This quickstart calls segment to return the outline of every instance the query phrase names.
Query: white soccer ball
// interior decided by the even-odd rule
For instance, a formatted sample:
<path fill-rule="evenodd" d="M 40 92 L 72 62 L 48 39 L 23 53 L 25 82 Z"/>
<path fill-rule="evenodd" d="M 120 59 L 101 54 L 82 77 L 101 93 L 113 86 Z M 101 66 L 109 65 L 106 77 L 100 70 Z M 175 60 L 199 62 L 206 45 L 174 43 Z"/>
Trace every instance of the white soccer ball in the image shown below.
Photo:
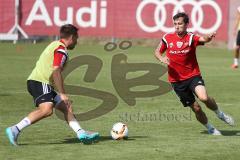
<path fill-rule="evenodd" d="M 110 134 L 111 132 L 111 135 L 112 139 L 117 140 L 123 139 L 127 139 L 128 137 L 128 129 L 127 125 L 121 122 L 117 122 L 119 123 L 115 123 L 112 128 Z"/>

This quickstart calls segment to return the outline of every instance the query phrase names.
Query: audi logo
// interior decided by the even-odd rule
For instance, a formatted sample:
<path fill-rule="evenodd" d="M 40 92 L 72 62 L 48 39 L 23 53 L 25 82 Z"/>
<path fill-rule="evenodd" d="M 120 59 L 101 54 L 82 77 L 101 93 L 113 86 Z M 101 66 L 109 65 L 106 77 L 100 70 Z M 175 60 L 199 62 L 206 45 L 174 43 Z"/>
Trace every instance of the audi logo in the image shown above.
<path fill-rule="evenodd" d="M 222 12 L 219 6 L 215 1 L 211 0 L 202 0 L 198 1 L 194 0 L 183 0 L 179 1 L 175 0 L 143 0 L 139 5 L 136 12 L 136 16 L 137 22 L 140 28 L 146 32 L 155 32 L 159 31 L 168 32 L 172 32 L 174 31 L 174 27 L 167 27 L 165 23 L 166 23 L 167 18 L 171 18 L 176 14 L 179 12 L 184 12 L 184 6 L 186 5 L 190 5 L 193 7 L 190 14 L 188 12 L 192 27 L 188 30 L 192 32 L 198 31 L 197 32 L 205 34 L 210 33 L 215 31 L 220 27 L 222 20 Z M 204 15 L 203 6 L 207 6 L 213 8 L 216 13 L 216 19 L 215 23 L 211 26 L 206 28 L 203 28 L 202 23 L 203 25 Z M 155 22 L 154 26 L 150 26 L 144 23 L 144 22 L 142 18 L 142 13 L 145 7 L 150 4 L 156 6 L 154 12 L 154 22 Z M 173 10 L 171 15 L 169 15 L 169 11 L 167 11 L 165 7 L 167 5 L 173 5 Z"/>

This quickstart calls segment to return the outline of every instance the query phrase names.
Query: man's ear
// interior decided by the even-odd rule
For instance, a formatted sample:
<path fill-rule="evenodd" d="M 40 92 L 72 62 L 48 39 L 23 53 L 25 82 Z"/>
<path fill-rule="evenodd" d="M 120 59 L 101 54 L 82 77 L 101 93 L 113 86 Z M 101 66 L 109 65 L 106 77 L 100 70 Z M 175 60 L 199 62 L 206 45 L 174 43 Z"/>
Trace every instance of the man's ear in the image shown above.
<path fill-rule="evenodd" d="M 72 43 L 73 35 L 71 35 L 67 38 L 66 39 L 70 45 L 71 41 Z"/>

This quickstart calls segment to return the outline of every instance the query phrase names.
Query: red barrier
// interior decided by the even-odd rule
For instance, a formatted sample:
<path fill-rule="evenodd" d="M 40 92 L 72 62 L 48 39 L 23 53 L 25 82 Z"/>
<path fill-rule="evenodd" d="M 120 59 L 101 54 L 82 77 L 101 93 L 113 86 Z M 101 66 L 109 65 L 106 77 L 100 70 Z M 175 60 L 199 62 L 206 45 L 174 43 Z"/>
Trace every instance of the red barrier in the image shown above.
<path fill-rule="evenodd" d="M 165 32 L 173 31 L 172 24 L 172 16 L 179 11 L 185 10 L 189 15 L 191 23 L 190 24 L 191 31 L 204 34 L 218 30 L 217 40 L 227 41 L 228 21 L 228 15 L 229 1 L 223 0 L 207 0 L 192 1 L 174 0 L 161 0 L 163 1 L 155 0 L 117 0 L 83 0 L 79 1 L 73 0 L 21 0 L 21 19 L 20 24 L 23 30 L 29 35 L 58 35 L 58 27 L 65 23 L 72 23 L 80 28 L 80 35 L 85 36 L 95 36 L 143 38 L 160 38 Z M 15 18 L 13 13 L 14 4 L 14 0 L 1 0 L 0 11 L 1 15 L 0 22 L 0 32 L 6 31 L 9 26 L 9 30 Z"/>

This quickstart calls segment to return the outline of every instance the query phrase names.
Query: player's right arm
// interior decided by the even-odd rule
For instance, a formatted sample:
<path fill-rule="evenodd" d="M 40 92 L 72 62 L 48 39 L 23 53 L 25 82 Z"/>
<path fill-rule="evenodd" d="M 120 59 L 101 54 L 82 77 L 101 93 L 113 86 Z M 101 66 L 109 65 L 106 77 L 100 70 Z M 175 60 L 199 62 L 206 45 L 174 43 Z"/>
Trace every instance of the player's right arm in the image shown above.
<path fill-rule="evenodd" d="M 169 65 L 169 60 L 167 56 L 163 56 L 163 53 L 166 51 L 167 47 L 166 43 L 162 40 L 155 51 L 155 57 L 161 62 L 165 64 Z"/>

